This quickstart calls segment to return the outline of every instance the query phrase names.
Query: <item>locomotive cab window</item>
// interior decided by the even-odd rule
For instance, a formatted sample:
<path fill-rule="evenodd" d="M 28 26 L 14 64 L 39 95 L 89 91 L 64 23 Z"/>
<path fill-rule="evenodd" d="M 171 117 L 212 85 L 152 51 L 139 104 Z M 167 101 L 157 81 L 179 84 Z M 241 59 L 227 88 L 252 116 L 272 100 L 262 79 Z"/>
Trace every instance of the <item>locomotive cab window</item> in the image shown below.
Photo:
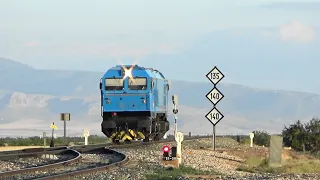
<path fill-rule="evenodd" d="M 129 81 L 128 88 L 131 90 L 146 90 L 147 88 L 147 78 L 143 78 L 139 77 L 140 78 L 134 78 L 130 79 L 129 77 Z"/>
<path fill-rule="evenodd" d="M 122 78 L 106 78 L 105 81 L 105 90 L 109 91 L 112 90 L 110 91 L 115 90 L 123 90 L 124 86 L 124 82 Z"/>

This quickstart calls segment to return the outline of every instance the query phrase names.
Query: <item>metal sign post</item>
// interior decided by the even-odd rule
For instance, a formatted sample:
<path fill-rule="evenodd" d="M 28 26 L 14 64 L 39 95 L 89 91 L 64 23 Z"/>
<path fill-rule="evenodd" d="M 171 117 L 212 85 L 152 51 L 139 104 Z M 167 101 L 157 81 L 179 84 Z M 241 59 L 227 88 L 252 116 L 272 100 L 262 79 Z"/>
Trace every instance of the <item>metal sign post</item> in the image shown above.
<path fill-rule="evenodd" d="M 64 140 L 66 140 L 66 121 L 70 121 L 70 113 L 60 113 L 60 120 L 63 121 L 64 121 Z"/>
<path fill-rule="evenodd" d="M 84 132 L 83 137 L 84 135 L 85 141 L 85 145 L 88 145 L 89 129 L 85 129 Z"/>
<path fill-rule="evenodd" d="M 218 90 L 216 86 L 224 77 L 224 76 L 216 66 L 214 66 L 214 68 L 205 76 L 214 84 L 214 88 L 205 96 L 213 103 L 213 108 L 205 117 L 212 123 L 213 127 L 213 149 L 215 152 L 216 131 L 215 127 L 218 123 L 224 116 L 218 111 L 215 106 L 224 98 L 224 95 Z"/>
<path fill-rule="evenodd" d="M 253 147 L 253 143 L 254 133 L 249 133 L 250 141 L 250 147 Z"/>
<path fill-rule="evenodd" d="M 175 117 L 174 134 L 174 138 L 176 136 L 177 130 L 177 115 L 176 115 L 178 112 L 177 106 L 178 104 L 178 96 L 176 95 L 172 95 L 173 108 L 173 112 Z"/>

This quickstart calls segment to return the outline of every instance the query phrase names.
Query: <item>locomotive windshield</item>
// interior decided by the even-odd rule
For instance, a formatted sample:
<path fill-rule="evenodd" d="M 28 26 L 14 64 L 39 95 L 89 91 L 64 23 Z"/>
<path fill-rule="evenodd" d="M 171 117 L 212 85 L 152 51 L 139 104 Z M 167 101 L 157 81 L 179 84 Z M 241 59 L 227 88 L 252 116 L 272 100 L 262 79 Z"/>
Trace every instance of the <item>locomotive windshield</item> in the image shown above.
<path fill-rule="evenodd" d="M 105 90 L 123 90 L 124 86 L 124 82 L 122 78 L 106 78 L 105 81 Z"/>
<path fill-rule="evenodd" d="M 134 78 L 130 79 L 129 77 L 129 83 L 128 88 L 131 90 L 145 90 L 147 87 L 147 78 Z"/>

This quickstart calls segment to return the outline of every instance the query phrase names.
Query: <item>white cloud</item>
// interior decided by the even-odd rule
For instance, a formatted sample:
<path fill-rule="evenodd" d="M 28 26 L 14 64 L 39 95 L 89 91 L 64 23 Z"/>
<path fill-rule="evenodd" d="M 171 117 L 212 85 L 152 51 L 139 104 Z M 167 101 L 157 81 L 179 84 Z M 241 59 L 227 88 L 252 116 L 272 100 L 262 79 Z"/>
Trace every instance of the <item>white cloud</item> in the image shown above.
<path fill-rule="evenodd" d="M 286 24 L 280 27 L 280 36 L 281 40 L 285 41 L 304 42 L 309 42 L 314 40 L 316 36 L 316 34 L 313 28 L 298 21 L 294 21 L 289 24 Z"/>
<path fill-rule="evenodd" d="M 36 47 L 40 46 L 40 42 L 38 41 L 37 41 L 31 40 L 33 41 L 28 41 L 23 44 L 23 46 L 28 47 Z"/>

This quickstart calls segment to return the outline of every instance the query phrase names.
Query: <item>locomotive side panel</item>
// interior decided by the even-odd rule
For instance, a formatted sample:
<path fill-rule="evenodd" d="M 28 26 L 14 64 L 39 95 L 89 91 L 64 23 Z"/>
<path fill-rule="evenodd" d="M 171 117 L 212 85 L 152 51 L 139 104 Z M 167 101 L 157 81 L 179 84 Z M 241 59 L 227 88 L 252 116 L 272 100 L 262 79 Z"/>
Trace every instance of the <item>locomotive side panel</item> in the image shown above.
<path fill-rule="evenodd" d="M 158 91 L 157 95 L 158 103 L 156 109 L 157 107 L 156 111 L 158 112 L 162 112 L 165 113 L 166 109 L 166 103 L 165 99 L 166 95 L 165 88 L 165 81 L 162 79 L 157 79 L 157 91 Z"/>

